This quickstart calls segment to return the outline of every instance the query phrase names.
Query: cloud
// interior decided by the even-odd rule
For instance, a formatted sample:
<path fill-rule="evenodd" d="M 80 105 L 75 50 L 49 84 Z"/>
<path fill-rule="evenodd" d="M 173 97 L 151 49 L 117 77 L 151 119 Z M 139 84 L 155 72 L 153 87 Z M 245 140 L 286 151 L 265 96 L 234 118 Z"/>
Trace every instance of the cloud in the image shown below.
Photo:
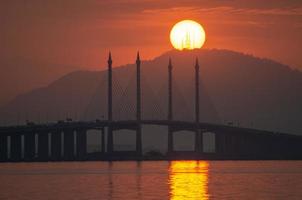
<path fill-rule="evenodd" d="M 297 16 L 301 16 L 302 14 L 302 7 L 294 8 L 279 8 L 265 9 L 243 8 L 238 8 L 227 6 L 212 7 L 206 8 L 194 6 L 186 6 L 182 7 L 175 7 L 159 9 L 146 9 L 142 11 L 143 13 L 150 14 L 171 13 L 180 12 L 178 11 L 194 13 L 215 14 L 233 14 L 252 15 L 280 15 Z"/>
<path fill-rule="evenodd" d="M 300 8 L 287 8 L 283 9 L 279 8 L 271 9 L 233 9 L 232 12 L 235 13 L 246 14 L 246 15 L 250 14 L 255 15 L 278 15 L 297 16 L 301 16 L 302 14 L 302 7 L 298 7 Z"/>

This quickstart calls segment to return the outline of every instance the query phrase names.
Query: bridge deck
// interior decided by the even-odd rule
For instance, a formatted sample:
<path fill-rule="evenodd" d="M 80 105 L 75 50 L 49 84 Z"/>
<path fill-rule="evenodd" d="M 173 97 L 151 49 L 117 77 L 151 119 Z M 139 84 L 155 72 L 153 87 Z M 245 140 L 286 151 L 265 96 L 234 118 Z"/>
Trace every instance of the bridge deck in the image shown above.
<path fill-rule="evenodd" d="M 46 124 L 34 124 L 28 125 L 10 126 L 0 127 L 0 134 L 19 134 L 17 133 L 23 134 L 27 132 L 37 132 L 52 131 L 68 129 L 84 129 L 88 130 L 93 129 L 101 129 L 108 126 L 115 127 L 118 129 L 128 129 L 128 127 L 134 127 L 138 125 L 149 125 L 168 126 L 172 127 L 176 130 L 187 130 L 192 131 L 198 129 L 200 129 L 206 132 L 229 132 L 233 134 L 263 135 L 264 134 L 267 136 L 274 136 L 291 137 L 302 138 L 302 136 L 284 133 L 274 132 L 265 130 L 261 130 L 248 128 L 232 126 L 223 125 L 207 123 L 198 123 L 186 121 L 180 121 L 158 120 L 143 120 L 139 121 L 133 120 L 129 120 L 113 121 L 109 122 L 108 120 L 99 120 L 95 121 L 77 122 L 78 121 L 70 122 L 50 123 Z"/>

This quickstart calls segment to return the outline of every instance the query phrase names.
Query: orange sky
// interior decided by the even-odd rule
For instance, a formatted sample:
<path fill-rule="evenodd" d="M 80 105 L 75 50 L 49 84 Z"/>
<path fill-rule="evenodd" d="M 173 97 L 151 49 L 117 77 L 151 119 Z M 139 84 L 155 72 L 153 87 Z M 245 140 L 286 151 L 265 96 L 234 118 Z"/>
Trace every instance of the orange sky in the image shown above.
<path fill-rule="evenodd" d="M 135 56 L 135 50 L 140 49 L 146 58 L 151 58 L 172 47 L 169 42 L 169 32 L 174 23 L 183 19 L 193 19 L 203 24 L 206 30 L 208 38 L 206 48 L 226 48 L 255 54 L 261 56 L 270 57 L 296 67 L 302 68 L 302 62 L 298 55 L 301 51 L 302 37 L 302 1 L 280 1 L 276 0 L 260 1 L 229 0 L 211 1 L 148 0 L 135 1 L 131 0 L 100 1 L 95 0 L 81 1 L 77 0 L 71 1 L 46 0 L 46 1 L 29 0 L 22 3 L 19 1 L 2 3 L 1 18 L 4 22 L 1 37 L 1 44 L 7 47 L 0 53 L 15 57 L 19 56 L 51 62 L 85 66 L 100 66 L 103 53 L 111 49 L 118 58 L 117 64 L 131 62 L 131 55 Z M 126 51 L 130 53 L 125 56 L 121 54 Z"/>
<path fill-rule="evenodd" d="M 143 59 L 150 59 L 172 48 L 169 39 L 169 31 L 175 23 L 184 19 L 194 19 L 204 26 L 207 36 L 204 48 L 223 48 L 253 54 L 260 57 L 267 57 L 302 70 L 302 61 L 301 57 L 302 47 L 302 0 L 252 0 L 163 0 L 61 0 L 28 0 L 24 1 L 13 0 L 0 2 L 0 73 L 6 84 L 11 84 L 9 91 L 14 94 L 25 91 L 31 88 L 42 85 L 63 74 L 76 69 L 100 69 L 106 65 L 107 53 L 109 49 L 113 52 L 114 66 L 134 62 L 136 51 L 140 50 Z M 10 82 L 15 75 L 18 81 Z M 10 77 L 9 81 L 4 78 Z"/>

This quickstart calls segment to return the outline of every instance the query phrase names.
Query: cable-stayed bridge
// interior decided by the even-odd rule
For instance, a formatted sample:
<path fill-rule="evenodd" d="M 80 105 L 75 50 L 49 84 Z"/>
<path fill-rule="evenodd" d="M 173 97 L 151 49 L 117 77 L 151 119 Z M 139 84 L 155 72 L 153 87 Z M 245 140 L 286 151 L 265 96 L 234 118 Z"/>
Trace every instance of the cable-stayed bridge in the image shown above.
<path fill-rule="evenodd" d="M 167 154 L 162 158 L 169 159 L 183 159 L 181 158 L 196 159 L 302 159 L 302 137 L 294 135 L 238 127 L 209 123 L 205 123 L 200 120 L 200 68 L 197 58 L 194 67 L 194 102 L 191 106 L 194 111 L 194 120 L 181 120 L 175 119 L 174 93 L 173 86 L 173 66 L 170 58 L 168 65 L 167 88 L 167 105 L 163 107 L 157 106 L 154 107 L 155 113 L 164 113 L 161 111 L 166 110 L 167 115 L 165 119 L 156 119 L 156 116 L 149 119 L 142 118 L 143 110 L 142 111 L 141 62 L 138 52 L 136 61 L 135 78 L 131 79 L 135 86 L 135 91 L 129 95 L 136 101 L 133 107 L 128 106 L 125 99 L 120 102 L 120 105 L 113 105 L 114 92 L 113 89 L 113 74 L 111 54 L 109 52 L 108 65 L 107 94 L 107 115 L 106 119 L 97 119 L 94 121 L 58 121 L 58 123 L 39 124 L 29 123 L 26 125 L 18 126 L 0 127 L 0 160 L 5 162 L 8 161 L 39 161 L 80 160 L 86 160 L 90 158 L 87 152 L 87 131 L 92 130 L 98 130 L 101 135 L 102 149 L 99 155 L 92 158 L 97 160 L 100 159 L 106 160 L 117 159 L 143 159 L 142 128 L 143 125 L 154 125 L 167 127 L 168 142 L 167 143 Z M 114 147 L 114 132 L 119 130 L 132 130 L 135 134 L 135 151 L 117 151 Z M 180 152 L 175 150 L 174 145 L 174 134 L 180 131 L 188 131 L 194 134 L 194 150 Z M 210 153 L 204 152 L 203 143 L 203 135 L 206 131 L 214 135 L 215 150 Z M 135 116 L 131 119 L 116 119 L 113 115 L 113 111 L 117 106 L 121 109 L 132 111 L 134 110 Z M 122 94 L 121 97 L 130 96 Z"/>

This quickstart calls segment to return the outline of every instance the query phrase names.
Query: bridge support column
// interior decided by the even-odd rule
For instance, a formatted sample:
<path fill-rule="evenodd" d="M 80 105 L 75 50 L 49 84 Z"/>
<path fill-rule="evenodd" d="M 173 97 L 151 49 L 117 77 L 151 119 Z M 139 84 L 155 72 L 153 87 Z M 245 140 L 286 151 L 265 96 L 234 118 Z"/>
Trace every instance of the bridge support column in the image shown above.
<path fill-rule="evenodd" d="M 240 143 L 240 136 L 238 134 L 231 132 L 229 133 L 228 134 L 229 143 L 228 146 L 230 158 L 238 159 L 239 156 L 240 158 L 240 148 L 238 148 Z"/>
<path fill-rule="evenodd" d="M 104 126 L 101 130 L 101 149 L 102 153 L 105 153 L 105 131 Z"/>
<path fill-rule="evenodd" d="M 271 157 L 272 158 L 275 156 L 269 152 L 271 152 L 271 142 L 267 136 L 265 135 L 263 135 L 261 139 L 261 144 L 262 154 L 264 159 Z"/>
<path fill-rule="evenodd" d="M 249 158 L 253 158 L 254 156 L 254 151 L 253 153 L 254 149 L 254 144 L 253 137 L 251 136 L 245 136 L 246 148 L 245 147 L 246 152 L 244 153 L 246 153 L 246 157 Z"/>
<path fill-rule="evenodd" d="M 21 134 L 12 134 L 11 137 L 11 148 L 10 146 L 11 152 L 10 150 L 11 156 L 11 160 L 14 161 L 20 161 L 21 159 Z"/>
<path fill-rule="evenodd" d="M 49 146 L 48 145 L 48 135 L 47 131 L 46 133 L 40 133 L 42 132 L 38 133 L 38 160 L 43 161 L 48 161 L 49 156 L 48 153 Z"/>
<path fill-rule="evenodd" d="M 51 133 L 51 159 L 55 161 L 60 160 L 61 160 L 62 155 L 61 154 L 62 150 L 61 146 L 62 148 L 61 132 L 59 131 L 55 131 Z"/>
<path fill-rule="evenodd" d="M 203 143 L 204 139 L 203 137 L 204 133 L 204 130 L 201 130 L 200 133 L 200 145 L 201 143 L 200 148 L 200 152 L 203 153 L 204 151 L 204 147 Z"/>
<path fill-rule="evenodd" d="M 142 154 L 142 129 L 141 125 L 138 125 L 136 132 L 136 152 L 138 156 L 141 156 Z"/>
<path fill-rule="evenodd" d="M 24 160 L 26 161 L 30 161 L 34 160 L 35 156 L 35 133 L 31 132 L 30 133 L 26 133 L 24 136 Z"/>
<path fill-rule="evenodd" d="M 195 132 L 195 152 L 198 153 L 202 153 L 203 151 L 203 134 L 201 130 L 199 129 L 198 128 Z"/>
<path fill-rule="evenodd" d="M 222 153 L 222 138 L 220 134 L 216 132 L 215 133 L 215 154 L 219 157 Z"/>
<path fill-rule="evenodd" d="M 242 149 L 241 156 L 243 158 L 247 158 L 249 151 L 249 147 L 250 149 L 249 144 L 249 139 L 246 135 L 242 134 L 241 137 L 241 151 Z"/>
<path fill-rule="evenodd" d="M 64 159 L 66 160 L 70 160 L 74 159 L 74 131 L 72 130 L 65 130 L 64 133 Z"/>
<path fill-rule="evenodd" d="M 238 133 L 237 135 L 236 133 L 236 139 L 235 152 L 237 157 L 239 158 L 243 158 L 244 156 L 244 139 L 242 135 L 243 134 Z"/>
<path fill-rule="evenodd" d="M 221 132 L 216 132 L 215 135 L 215 151 L 218 157 L 223 158 L 221 157 L 225 156 L 227 149 L 227 144 L 226 137 L 225 133 Z"/>
<path fill-rule="evenodd" d="M 226 153 L 228 158 L 229 158 L 231 154 L 231 150 L 232 146 L 231 141 L 231 136 L 228 134 L 223 135 L 225 136 L 225 155 Z"/>
<path fill-rule="evenodd" d="M 172 154 L 174 150 L 174 134 L 172 129 L 173 128 L 169 126 L 168 129 L 168 154 Z"/>
<path fill-rule="evenodd" d="M 107 133 L 107 152 L 108 154 L 112 154 L 114 150 L 113 145 L 113 130 L 111 126 L 108 126 Z"/>
<path fill-rule="evenodd" d="M 236 143 L 236 139 L 233 133 L 228 133 L 228 137 L 229 145 L 228 143 L 229 154 L 231 158 L 236 157 L 235 154 L 236 154 L 235 147 Z"/>
<path fill-rule="evenodd" d="M 77 130 L 76 137 L 77 135 L 77 156 L 79 160 L 85 160 L 87 151 L 87 133 L 85 129 L 81 130 Z"/>
<path fill-rule="evenodd" d="M 264 153 L 263 151 L 264 151 L 263 136 L 258 136 L 257 139 L 258 148 L 257 149 L 257 154 L 258 156 L 256 157 L 262 157 Z M 286 146 L 288 147 L 285 149 L 289 149 L 290 146 Z M 285 143 L 288 145 L 288 143 L 286 141 Z"/>
<path fill-rule="evenodd" d="M 258 143 L 257 145 L 258 140 L 256 135 L 253 135 L 249 137 L 251 144 L 250 154 L 252 158 L 256 158 L 258 154 L 258 147 L 259 149 Z"/>
<path fill-rule="evenodd" d="M 8 156 L 8 150 L 7 152 L 8 148 L 7 135 L 1 134 L 0 135 L 0 162 L 3 161 L 7 161 L 8 159 L 7 154 Z"/>

